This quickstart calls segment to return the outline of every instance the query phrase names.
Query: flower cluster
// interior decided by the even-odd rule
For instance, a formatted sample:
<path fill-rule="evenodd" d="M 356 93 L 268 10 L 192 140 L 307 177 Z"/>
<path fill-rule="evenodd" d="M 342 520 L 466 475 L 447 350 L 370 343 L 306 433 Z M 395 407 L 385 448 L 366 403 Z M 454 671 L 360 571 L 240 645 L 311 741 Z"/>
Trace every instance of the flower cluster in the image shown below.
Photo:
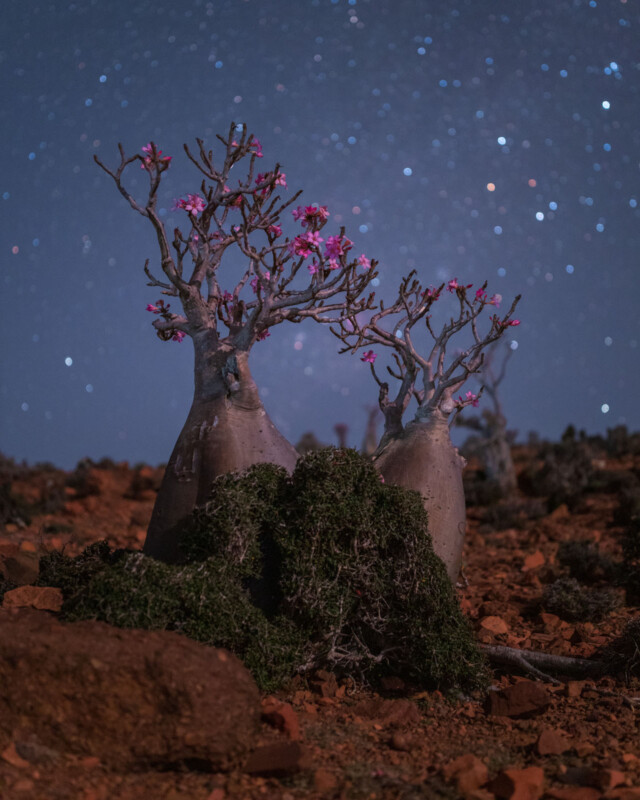
<path fill-rule="evenodd" d="M 273 186 L 282 186 L 287 189 L 286 177 L 286 173 L 278 173 L 274 175 L 273 173 L 259 173 L 255 180 L 256 185 L 260 185 L 260 184 L 275 178 Z M 260 196 L 266 197 L 271 194 L 273 187 L 271 186 L 266 186 L 259 192 Z"/>
<path fill-rule="evenodd" d="M 182 209 L 186 211 L 190 214 L 196 215 L 204 210 L 206 206 L 205 200 L 197 194 L 188 194 L 186 199 L 180 198 L 174 201 L 174 204 L 172 210 Z"/>
<path fill-rule="evenodd" d="M 150 170 L 156 168 L 160 165 L 165 165 L 165 170 L 172 158 L 171 156 L 166 156 L 162 157 L 162 150 L 156 150 L 154 145 L 151 141 L 148 144 L 142 147 L 142 151 L 146 154 L 143 159 L 141 166 L 141 169 Z"/>
<path fill-rule="evenodd" d="M 302 225 L 307 227 L 316 224 L 322 223 L 326 221 L 330 215 L 326 206 L 307 206 L 305 207 L 299 206 L 291 212 L 295 221 L 300 220 Z"/>
<path fill-rule="evenodd" d="M 460 395 L 458 398 L 458 404 L 460 408 L 470 404 L 474 407 L 478 407 L 479 403 L 479 396 L 468 390 L 465 395 L 465 400 Z"/>
<path fill-rule="evenodd" d="M 156 301 L 156 305 L 150 304 L 146 305 L 146 310 L 158 315 L 162 315 L 164 319 L 169 320 L 174 316 L 167 310 L 170 308 L 170 303 L 166 303 L 161 299 Z M 169 336 L 163 334 L 162 338 L 166 340 L 170 339 L 174 341 L 181 342 L 184 338 L 186 334 L 184 332 L 177 330 L 173 330 L 173 335 Z"/>
<path fill-rule="evenodd" d="M 250 285 L 255 293 L 259 292 L 258 291 L 259 283 L 259 278 L 257 275 L 251 280 Z M 270 278 L 270 271 L 265 271 L 264 275 L 264 279 L 268 281 Z"/>
<path fill-rule="evenodd" d="M 365 352 L 361 358 L 360 360 L 364 362 L 367 362 L 372 364 L 374 363 L 376 358 L 377 358 L 377 354 L 370 350 L 366 352 Z"/>

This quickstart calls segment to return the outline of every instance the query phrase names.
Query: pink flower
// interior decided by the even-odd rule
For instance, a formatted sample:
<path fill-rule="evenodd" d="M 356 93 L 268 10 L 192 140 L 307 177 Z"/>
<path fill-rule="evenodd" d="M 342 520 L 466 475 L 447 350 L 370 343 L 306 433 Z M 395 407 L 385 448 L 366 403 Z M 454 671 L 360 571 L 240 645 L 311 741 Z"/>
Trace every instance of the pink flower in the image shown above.
<path fill-rule="evenodd" d="M 265 339 L 270 336 L 270 333 L 268 329 L 265 329 L 259 333 L 256 338 L 257 341 L 261 341 Z"/>
<path fill-rule="evenodd" d="M 295 221 L 302 220 L 303 226 L 308 226 L 312 224 L 316 221 L 323 222 L 330 216 L 326 206 L 317 207 L 315 206 L 308 206 L 304 207 L 298 206 L 292 213 Z"/>
<path fill-rule="evenodd" d="M 319 267 L 318 263 L 314 260 L 311 265 L 308 266 L 308 270 L 311 275 L 312 275 L 318 272 Z"/>
<path fill-rule="evenodd" d="M 276 176 L 275 185 L 280 185 L 284 187 L 285 188 L 287 188 L 286 178 L 286 174 L 285 173 L 281 173 Z"/>
<path fill-rule="evenodd" d="M 161 309 L 151 304 L 146 305 L 146 310 L 153 313 L 157 314 L 161 313 Z"/>
<path fill-rule="evenodd" d="M 480 300 L 484 301 L 486 297 L 486 294 L 482 288 L 480 288 L 476 291 L 475 295 L 475 299 L 476 301 Z"/>
<path fill-rule="evenodd" d="M 303 237 L 311 246 L 318 247 L 324 240 L 317 231 L 315 232 L 308 231 Z"/>
<path fill-rule="evenodd" d="M 306 258 L 312 255 L 311 245 L 305 238 L 306 235 L 295 236 L 294 241 L 289 243 L 289 250 L 294 254 Z"/>
<path fill-rule="evenodd" d="M 488 301 L 487 300 L 488 304 L 493 305 L 497 308 L 499 308 L 502 297 L 500 294 L 494 294 Z"/>
<path fill-rule="evenodd" d="M 358 259 L 358 264 L 362 266 L 362 267 L 366 269 L 370 269 L 371 267 L 371 263 L 369 259 L 364 255 L 366 254 L 361 254 L 359 258 Z"/>
<path fill-rule="evenodd" d="M 140 168 L 148 170 L 160 164 L 167 164 L 172 160 L 170 156 L 161 158 L 162 152 L 161 150 L 157 150 L 154 158 L 154 146 L 152 142 L 150 142 L 141 148 L 143 152 L 147 154 L 142 163 Z"/>
<path fill-rule="evenodd" d="M 340 235 L 328 237 L 325 248 L 325 257 L 332 258 L 337 258 L 345 254 L 351 248 L 353 243 L 348 239 Z"/>
<path fill-rule="evenodd" d="M 377 354 L 370 350 L 370 351 L 365 352 L 361 358 L 361 361 L 365 362 L 374 363 L 376 358 L 377 358 Z"/>
<path fill-rule="evenodd" d="M 474 392 L 468 391 L 465 396 L 466 400 L 471 403 L 472 407 L 477 407 L 479 404 L 479 398 L 473 393 Z"/>
<path fill-rule="evenodd" d="M 450 293 L 459 289 L 467 289 L 472 287 L 472 284 L 467 285 L 465 286 L 457 283 L 457 278 L 455 278 L 447 283 L 447 289 Z"/>
<path fill-rule="evenodd" d="M 268 232 L 273 236 L 276 238 L 282 235 L 282 230 L 281 226 L 275 224 L 268 226 Z"/>
<path fill-rule="evenodd" d="M 253 137 L 251 148 L 255 148 L 254 155 L 259 158 L 263 157 L 262 147 L 260 141 L 255 137 Z"/>
<path fill-rule="evenodd" d="M 295 210 L 292 211 L 292 216 L 293 214 L 294 221 L 297 221 L 305 216 L 305 211 L 302 206 L 298 206 Z"/>
<path fill-rule="evenodd" d="M 512 320 L 507 324 L 510 326 L 516 326 L 520 325 L 520 321 L 518 320 Z"/>
<path fill-rule="evenodd" d="M 431 299 L 438 300 L 440 292 L 433 287 L 424 291 L 423 296 L 426 299 Z"/>
<path fill-rule="evenodd" d="M 328 260 L 328 268 L 331 270 L 339 269 L 341 266 L 337 259 L 333 257 Z"/>
<path fill-rule="evenodd" d="M 229 292 L 226 289 L 223 293 L 222 300 L 225 304 L 233 300 L 233 295 Z"/>
<path fill-rule="evenodd" d="M 194 215 L 204 210 L 206 206 L 206 204 L 203 198 L 196 194 L 188 194 L 186 199 L 180 198 L 174 202 L 173 210 L 178 209 L 182 209 Z"/>
<path fill-rule="evenodd" d="M 180 331 L 175 331 L 172 337 L 173 342 L 174 341 L 181 342 L 184 338 L 186 334 L 184 332 Z"/>

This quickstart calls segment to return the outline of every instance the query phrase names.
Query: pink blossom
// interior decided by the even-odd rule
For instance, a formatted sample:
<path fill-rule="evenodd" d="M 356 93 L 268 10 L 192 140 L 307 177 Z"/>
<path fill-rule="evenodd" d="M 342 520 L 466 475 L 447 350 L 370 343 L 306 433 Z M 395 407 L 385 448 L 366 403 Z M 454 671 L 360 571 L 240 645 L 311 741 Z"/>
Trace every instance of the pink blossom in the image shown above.
<path fill-rule="evenodd" d="M 279 173 L 276 177 L 275 181 L 275 185 L 280 185 L 284 187 L 285 188 L 287 188 L 286 178 L 286 174 L 284 173 Z"/>
<path fill-rule="evenodd" d="M 174 341 L 181 342 L 184 338 L 186 334 L 184 332 L 180 331 L 175 331 L 172 337 L 173 342 Z"/>
<path fill-rule="evenodd" d="M 253 137 L 251 147 L 255 148 L 254 155 L 259 158 L 263 157 L 262 147 L 260 141 L 255 137 Z"/>
<path fill-rule="evenodd" d="M 502 297 L 500 294 L 494 294 L 488 301 L 487 300 L 488 304 L 493 305 L 497 308 L 499 308 Z"/>
<path fill-rule="evenodd" d="M 325 248 L 325 257 L 334 258 L 342 256 L 351 248 L 353 243 L 348 239 L 340 235 L 328 237 Z"/>
<path fill-rule="evenodd" d="M 270 334 L 269 330 L 265 328 L 265 329 L 258 334 L 257 335 L 256 339 L 257 341 L 261 341 L 265 339 L 270 336 Z"/>
<path fill-rule="evenodd" d="M 328 268 L 331 270 L 339 269 L 341 266 L 339 262 L 336 258 L 333 257 L 328 260 Z"/>
<path fill-rule="evenodd" d="M 477 301 L 479 300 L 484 301 L 486 298 L 486 294 L 483 289 L 484 288 L 480 288 L 476 291 L 475 296 L 475 300 Z"/>
<path fill-rule="evenodd" d="M 153 152 L 154 144 L 150 142 L 141 148 L 143 152 L 147 153 L 147 156 L 143 159 L 143 163 L 141 165 L 141 169 L 146 169 L 148 170 L 157 165 L 163 163 L 168 164 L 172 158 L 171 156 L 161 158 L 162 152 L 161 150 L 157 150 L 154 158 Z"/>
<path fill-rule="evenodd" d="M 318 262 L 314 260 L 308 267 L 308 270 L 311 275 L 316 274 L 318 271 L 319 267 Z"/>
<path fill-rule="evenodd" d="M 479 398 L 473 392 L 469 391 L 468 391 L 465 396 L 467 402 L 470 402 L 473 407 L 477 407 L 479 404 Z"/>
<path fill-rule="evenodd" d="M 233 300 L 233 295 L 229 292 L 226 289 L 223 293 L 222 300 L 225 304 Z"/>
<path fill-rule="evenodd" d="M 438 300 L 440 292 L 433 287 L 424 291 L 423 296 L 426 299 L 431 299 Z"/>
<path fill-rule="evenodd" d="M 507 324 L 510 326 L 516 326 L 520 325 L 520 320 L 512 320 Z"/>
<path fill-rule="evenodd" d="M 309 231 L 302 236 L 311 246 L 318 247 L 324 240 L 317 231 L 313 232 Z"/>
<path fill-rule="evenodd" d="M 308 226 L 312 224 L 316 221 L 323 222 L 330 216 L 326 206 L 317 207 L 315 206 L 307 206 L 305 207 L 299 206 L 294 210 L 292 212 L 295 221 L 302 220 L 303 226 Z"/>
<path fill-rule="evenodd" d="M 157 314 L 161 313 L 161 309 L 151 304 L 146 305 L 146 310 L 153 313 Z"/>
<path fill-rule="evenodd" d="M 306 239 L 304 235 L 296 236 L 293 242 L 289 242 L 289 249 L 291 253 L 306 258 L 312 255 L 312 252 L 310 244 Z"/>
<path fill-rule="evenodd" d="M 297 208 L 292 211 L 292 216 L 293 214 L 294 221 L 297 221 L 305 216 L 305 211 L 302 206 L 298 206 Z"/>
<path fill-rule="evenodd" d="M 376 354 L 371 350 L 364 353 L 360 360 L 364 362 L 374 363 L 376 358 L 377 358 L 377 354 Z"/>
<path fill-rule="evenodd" d="M 273 236 L 276 238 L 282 235 L 282 227 L 276 224 L 273 224 L 268 227 L 268 232 Z"/>
<path fill-rule="evenodd" d="M 457 277 L 447 283 L 447 289 L 450 293 L 459 289 L 467 289 L 472 287 L 472 284 L 466 285 L 462 285 L 457 282 Z"/>
<path fill-rule="evenodd" d="M 369 259 L 364 255 L 366 254 L 361 254 L 359 258 L 358 259 L 358 264 L 362 266 L 362 267 L 366 269 L 370 269 L 371 267 L 371 263 Z"/>
<path fill-rule="evenodd" d="M 178 209 L 182 209 L 194 215 L 204 210 L 206 206 L 206 204 L 203 198 L 196 194 L 188 194 L 186 199 L 180 198 L 174 202 L 173 210 Z"/>

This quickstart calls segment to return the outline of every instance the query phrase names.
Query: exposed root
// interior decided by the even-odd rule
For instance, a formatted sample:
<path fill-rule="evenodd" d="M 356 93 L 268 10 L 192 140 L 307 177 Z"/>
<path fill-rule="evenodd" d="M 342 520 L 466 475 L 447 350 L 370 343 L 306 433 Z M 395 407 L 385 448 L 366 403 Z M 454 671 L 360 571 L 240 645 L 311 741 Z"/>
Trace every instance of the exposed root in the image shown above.
<path fill-rule="evenodd" d="M 479 644 L 480 649 L 486 654 L 490 661 L 499 664 L 518 668 L 544 681 L 559 684 L 559 680 L 547 673 L 557 673 L 582 678 L 602 676 L 606 671 L 606 664 L 601 661 L 548 654 L 529 650 L 521 650 L 504 646 Z"/>

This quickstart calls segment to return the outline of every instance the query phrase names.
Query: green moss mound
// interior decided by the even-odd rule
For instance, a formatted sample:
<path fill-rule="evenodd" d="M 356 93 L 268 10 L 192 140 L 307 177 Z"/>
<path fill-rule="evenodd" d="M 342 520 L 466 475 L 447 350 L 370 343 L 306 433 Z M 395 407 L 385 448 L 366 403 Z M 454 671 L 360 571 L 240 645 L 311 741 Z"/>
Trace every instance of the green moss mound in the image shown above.
<path fill-rule="evenodd" d="M 584 587 L 574 578 L 561 578 L 544 588 L 542 599 L 542 605 L 545 610 L 560 617 L 561 619 L 572 622 L 581 621 L 600 621 L 619 605 L 619 599 L 613 590 L 607 588 L 595 589 L 588 589 Z"/>
<path fill-rule="evenodd" d="M 180 535 L 181 564 L 168 565 L 136 552 L 110 551 L 106 543 L 97 543 L 74 560 L 57 553 L 44 558 L 39 582 L 61 587 L 65 599 L 62 614 L 68 620 L 95 618 L 120 627 L 175 630 L 204 643 L 229 649 L 243 660 L 263 690 L 272 691 L 294 675 L 322 667 L 373 684 L 382 676 L 392 674 L 426 687 L 469 691 L 486 685 L 487 672 L 441 561 L 434 554 L 419 493 L 384 485 L 370 462 L 355 451 L 330 448 L 309 452 L 300 459 L 291 478 L 280 466 L 259 464 L 240 474 L 222 476 L 214 482 L 208 502 L 196 510 Z"/>

